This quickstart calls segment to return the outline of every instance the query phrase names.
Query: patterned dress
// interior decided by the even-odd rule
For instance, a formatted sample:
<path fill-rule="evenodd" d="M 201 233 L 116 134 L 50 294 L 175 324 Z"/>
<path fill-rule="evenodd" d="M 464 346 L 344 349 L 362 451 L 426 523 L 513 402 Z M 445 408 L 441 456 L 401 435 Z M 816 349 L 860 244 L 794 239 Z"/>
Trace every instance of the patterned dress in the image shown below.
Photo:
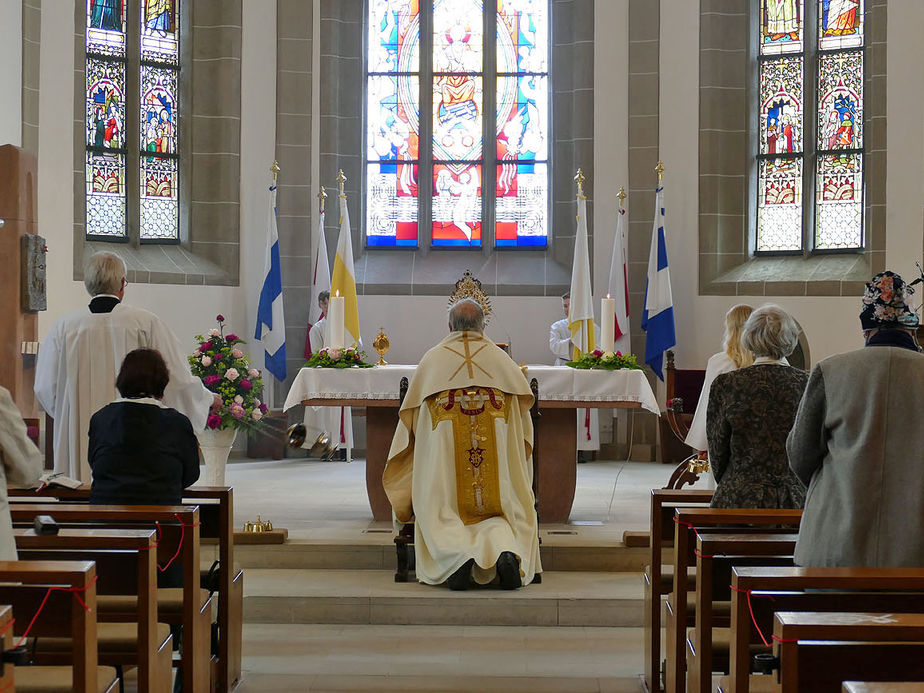
<path fill-rule="evenodd" d="M 707 414 L 707 433 L 710 462 L 717 484 L 711 507 L 778 508 L 803 508 L 805 500 L 805 488 L 789 468 L 785 444 L 808 380 L 808 373 L 793 367 L 771 363 L 751 366 L 718 376 L 711 386 Z"/>

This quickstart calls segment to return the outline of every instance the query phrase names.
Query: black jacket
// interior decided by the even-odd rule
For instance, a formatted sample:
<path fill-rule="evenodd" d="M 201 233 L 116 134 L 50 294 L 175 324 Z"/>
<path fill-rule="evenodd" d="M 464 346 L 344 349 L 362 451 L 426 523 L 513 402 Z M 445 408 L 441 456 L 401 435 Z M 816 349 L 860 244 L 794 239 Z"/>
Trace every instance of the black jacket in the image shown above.
<path fill-rule="evenodd" d="M 96 504 L 181 505 L 183 489 L 199 480 L 199 460 L 197 439 L 187 417 L 173 409 L 160 407 L 154 404 L 119 401 L 108 405 L 92 415 L 89 431 L 89 462 L 93 477 L 90 502 Z"/>

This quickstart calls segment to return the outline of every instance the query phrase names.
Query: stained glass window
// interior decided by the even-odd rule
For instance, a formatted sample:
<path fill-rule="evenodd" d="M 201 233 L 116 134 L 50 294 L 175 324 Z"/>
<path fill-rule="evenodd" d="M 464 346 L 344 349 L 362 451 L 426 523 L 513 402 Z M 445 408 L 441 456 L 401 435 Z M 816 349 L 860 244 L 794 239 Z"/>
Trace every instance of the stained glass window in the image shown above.
<path fill-rule="evenodd" d="M 179 235 L 179 149 L 178 145 L 179 19 L 179 0 L 87 0 L 86 67 L 86 235 L 92 238 L 127 239 L 128 218 L 137 218 L 140 240 L 177 240 Z M 128 193 L 126 185 L 128 165 L 139 172 L 137 195 Z M 137 82 L 138 105 L 127 104 L 126 85 L 137 74 Z M 129 55 L 127 31 L 138 32 L 140 49 Z M 134 135 L 138 134 L 138 149 L 134 150 Z"/>
<path fill-rule="evenodd" d="M 862 248 L 863 242 L 863 90 L 864 68 L 863 41 L 863 0 L 794 0 L 756 0 L 760 7 L 759 22 L 757 183 L 757 252 L 802 252 L 807 248 L 821 250 Z M 806 78 L 814 79 L 808 94 L 814 94 L 815 106 L 804 104 Z M 805 30 L 814 26 L 818 32 Z"/>
<path fill-rule="evenodd" d="M 479 247 L 484 240 L 485 221 L 492 222 L 496 246 L 546 246 L 548 231 L 548 0 L 494 0 L 490 6 L 480 0 L 378 0 L 369 3 L 366 97 L 366 241 L 369 246 L 384 247 L 417 246 L 420 228 L 433 247 Z M 419 223 L 424 208 L 430 217 Z M 421 82 L 421 72 L 427 73 L 428 83 Z M 421 177 L 431 183 L 418 186 Z M 430 29 L 421 35 L 421 24 Z M 497 60 L 485 60 L 493 52 Z"/>

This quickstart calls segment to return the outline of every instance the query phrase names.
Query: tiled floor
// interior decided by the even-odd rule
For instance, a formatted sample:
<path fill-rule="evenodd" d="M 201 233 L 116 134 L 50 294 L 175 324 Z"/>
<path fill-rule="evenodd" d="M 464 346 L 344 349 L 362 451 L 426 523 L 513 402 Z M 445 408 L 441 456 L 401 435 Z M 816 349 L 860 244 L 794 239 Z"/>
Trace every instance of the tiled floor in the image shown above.
<path fill-rule="evenodd" d="M 244 623 L 244 679 L 239 693 L 296 691 L 533 692 L 636 692 L 642 665 L 642 628 L 566 627 L 272 624 Z M 371 529 L 388 529 L 387 523 L 373 523 L 366 496 L 364 461 L 333 463 L 295 459 L 263 462 L 243 461 L 230 463 L 226 480 L 235 487 L 235 524 L 261 517 L 289 530 L 291 543 L 391 544 L 391 533 L 367 532 Z M 593 546 L 621 541 L 623 531 L 647 529 L 649 491 L 665 483 L 672 467 L 657 464 L 600 461 L 579 465 L 574 507 L 569 525 L 542 526 L 544 545 Z M 343 578 L 343 598 L 359 589 L 348 575 Z"/>

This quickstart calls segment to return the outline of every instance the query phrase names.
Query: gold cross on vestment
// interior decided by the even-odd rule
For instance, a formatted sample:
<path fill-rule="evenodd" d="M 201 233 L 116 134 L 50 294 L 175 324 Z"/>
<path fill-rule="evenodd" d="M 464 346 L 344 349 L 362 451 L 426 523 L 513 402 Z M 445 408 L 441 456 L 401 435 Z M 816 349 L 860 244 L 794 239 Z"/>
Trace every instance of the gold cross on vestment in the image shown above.
<path fill-rule="evenodd" d="M 462 336 L 464 348 L 464 354 L 457 351 L 448 345 L 444 345 L 445 348 L 463 359 L 463 361 L 450 377 L 450 379 L 454 378 L 464 366 L 467 366 L 468 372 L 468 376 L 470 379 L 474 377 L 474 371 L 473 366 L 477 368 L 490 378 L 492 376 L 486 370 L 474 361 L 474 357 L 489 344 L 486 342 L 473 353 L 470 350 L 470 339 L 466 330 Z"/>

